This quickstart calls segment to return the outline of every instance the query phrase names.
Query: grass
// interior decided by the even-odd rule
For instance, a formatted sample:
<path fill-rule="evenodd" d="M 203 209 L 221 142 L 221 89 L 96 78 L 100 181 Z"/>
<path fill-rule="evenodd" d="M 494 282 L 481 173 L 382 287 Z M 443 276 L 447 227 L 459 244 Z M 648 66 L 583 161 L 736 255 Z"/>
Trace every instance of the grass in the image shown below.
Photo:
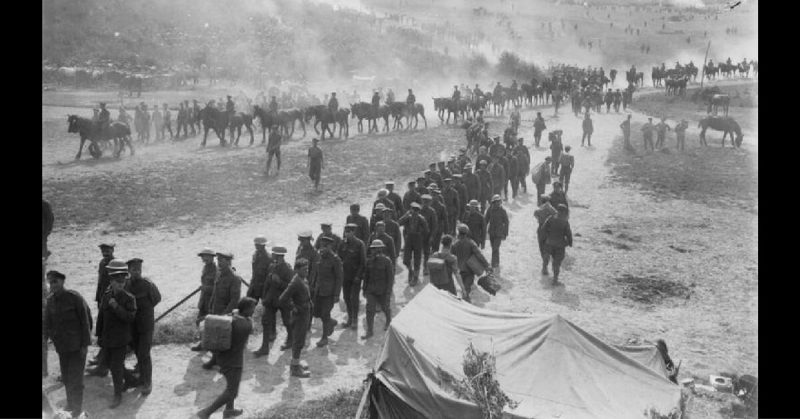
<path fill-rule="evenodd" d="M 339 389 L 333 394 L 319 400 L 304 402 L 298 405 L 294 405 L 289 402 L 283 402 L 267 410 L 255 412 L 253 415 L 248 417 L 252 419 L 329 419 L 350 418 L 354 416 L 357 410 L 363 393 L 363 389 L 359 387 L 354 389 Z"/>

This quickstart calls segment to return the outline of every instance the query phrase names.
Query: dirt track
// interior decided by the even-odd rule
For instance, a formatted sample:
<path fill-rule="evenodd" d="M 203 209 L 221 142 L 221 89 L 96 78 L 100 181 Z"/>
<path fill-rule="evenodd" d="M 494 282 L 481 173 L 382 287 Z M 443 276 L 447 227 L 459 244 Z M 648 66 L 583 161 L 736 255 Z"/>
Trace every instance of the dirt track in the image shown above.
<path fill-rule="evenodd" d="M 562 109 L 557 119 L 549 108 L 543 111 L 549 129 L 564 129 L 565 145 L 572 145 L 577 165 L 570 188 L 571 220 L 576 246 L 568 249 L 562 286 L 553 287 L 539 274 L 540 262 L 533 237 L 533 198 L 530 193 L 506 204 L 513 230 L 503 247 L 501 259 L 503 289 L 494 299 L 481 291 L 473 291 L 473 302 L 491 309 L 560 314 L 610 343 L 621 344 L 632 338 L 665 339 L 676 362 L 683 359 L 682 377 L 730 371 L 758 374 L 757 215 L 738 208 L 711 207 L 693 201 L 656 199 L 611 180 L 605 159 L 624 115 L 594 115 L 593 148 L 580 148 L 580 120 Z M 309 188 L 302 161 L 305 145 L 291 144 L 286 153 L 291 173 L 280 179 L 286 187 L 239 198 L 247 204 L 286 194 L 300 204 L 222 218 L 211 224 L 171 218 L 133 233 L 115 231 L 103 222 L 82 221 L 77 225 L 61 224 L 57 214 L 57 229 L 50 238 L 54 253 L 49 266 L 67 273 L 69 285 L 88 297 L 93 296 L 99 240 L 116 240 L 119 257 L 143 257 L 146 272 L 160 287 L 165 299 L 156 311 L 161 312 L 195 288 L 201 264 L 193 254 L 204 245 L 230 250 L 237 256 L 233 264 L 246 280 L 250 277 L 249 257 L 254 234 L 266 234 L 270 241 L 294 247 L 296 231 L 307 229 L 317 232 L 319 223 L 330 219 L 340 231 L 351 198 L 365 206 L 383 179 L 391 178 L 400 186 L 444 150 L 455 150 L 463 144 L 462 130 L 436 128 L 417 134 L 356 139 L 328 145 L 332 168 L 324 173 L 326 189 L 336 181 L 365 186 L 327 190 L 319 198 L 304 193 Z M 341 388 L 357 386 L 372 367 L 380 346 L 382 332 L 365 345 L 353 332 L 336 330 L 327 350 L 313 347 L 320 334 L 319 321 L 315 322 L 310 346 L 304 354 L 313 376 L 305 381 L 288 377 L 289 354 L 273 351 L 267 361 L 246 356 L 246 370 L 237 404 L 249 413 L 281 403 L 315 399 Z M 43 190 L 82 181 L 90 188 L 101 178 L 127 178 L 141 172 L 149 182 L 159 178 L 150 169 L 176 165 L 176 171 L 211 165 L 232 181 L 236 190 L 247 186 L 236 182 L 237 175 L 255 182 L 264 159 L 262 150 L 219 150 L 212 140 L 211 147 L 199 152 L 187 143 L 161 145 L 139 149 L 135 158 L 125 157 L 119 162 L 60 165 L 52 163 L 53 155 L 43 156 Z M 153 348 L 155 391 L 146 399 L 138 398 L 138 391 L 129 392 L 114 417 L 186 417 L 209 403 L 225 387 L 221 375 L 200 369 L 200 359 L 184 345 L 166 345 Z M 688 299 L 665 298 L 660 304 L 644 305 L 623 297 L 625 287 L 615 279 L 627 274 L 660 278 L 684 284 L 693 291 Z M 112 395 L 110 379 L 87 378 L 84 408 L 95 417 L 112 417 L 112 411 L 105 409 Z M 430 149 L 410 150 L 422 158 L 418 164 L 399 170 L 383 147 L 412 139 L 419 135 L 429 141 Z M 358 163 L 370 156 L 384 157 L 384 166 L 357 173 L 348 172 L 347 160 L 335 154 L 353 144 Z M 405 270 L 397 276 L 395 295 L 399 308 L 418 291 L 405 286 Z M 77 147 L 73 137 L 51 151 L 71 159 Z M 757 157 L 757 132 L 747 132 L 744 152 Z M 691 125 L 686 137 L 689 151 L 696 146 L 697 128 Z M 693 417 L 716 417 L 714 410 L 692 408 Z M 196 179 L 184 178 L 172 188 L 191 188 Z M 532 150 L 534 164 L 542 160 L 550 150 Z M 531 123 L 523 123 L 523 135 L 531 145 Z M 213 212 L 227 210 L 212 197 Z M 249 349 L 256 349 L 261 336 L 252 336 Z M 63 388 L 50 395 L 63 402 Z M 383 317 L 379 313 L 375 328 L 382 331 Z M 341 321 L 344 313 L 334 308 L 334 317 Z M 526 110 L 522 119 L 532 119 L 535 114 Z M 57 366 L 57 358 L 51 353 L 50 366 Z M 493 133 L 505 124 L 492 123 Z M 634 113 L 634 122 L 647 119 Z"/>

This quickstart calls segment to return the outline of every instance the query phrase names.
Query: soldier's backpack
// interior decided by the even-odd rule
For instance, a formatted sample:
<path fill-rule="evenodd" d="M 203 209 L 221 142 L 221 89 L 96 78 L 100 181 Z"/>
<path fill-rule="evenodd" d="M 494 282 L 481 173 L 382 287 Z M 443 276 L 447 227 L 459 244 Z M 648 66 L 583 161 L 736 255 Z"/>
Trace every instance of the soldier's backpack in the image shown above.
<path fill-rule="evenodd" d="M 531 169 L 532 175 L 532 179 L 534 184 L 538 184 L 542 179 L 542 167 L 544 164 L 544 162 L 540 162 L 542 163 L 539 163 Z"/>
<path fill-rule="evenodd" d="M 428 268 L 430 278 L 430 282 L 435 285 L 443 285 L 447 283 L 450 279 L 448 276 L 445 260 L 437 257 L 430 257 L 426 264 L 427 270 Z"/>
<path fill-rule="evenodd" d="M 477 282 L 479 286 L 493 296 L 501 289 L 501 287 L 498 281 L 493 275 L 489 274 L 479 278 Z"/>
<path fill-rule="evenodd" d="M 203 349 L 211 351 L 225 351 L 230 349 L 232 340 L 232 323 L 233 317 L 230 315 L 207 315 L 203 321 L 202 332 L 202 345 Z"/>

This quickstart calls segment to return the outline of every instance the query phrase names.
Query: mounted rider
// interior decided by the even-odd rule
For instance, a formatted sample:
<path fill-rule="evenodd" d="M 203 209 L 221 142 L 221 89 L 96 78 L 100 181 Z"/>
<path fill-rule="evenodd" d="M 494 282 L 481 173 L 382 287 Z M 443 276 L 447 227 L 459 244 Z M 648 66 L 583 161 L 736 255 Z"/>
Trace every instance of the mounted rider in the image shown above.
<path fill-rule="evenodd" d="M 390 88 L 389 87 L 386 97 L 386 103 L 387 105 L 393 103 L 395 100 L 395 95 L 392 89 Z"/>
<path fill-rule="evenodd" d="M 103 102 L 99 102 L 100 109 L 97 120 L 101 129 L 100 131 L 104 133 L 107 132 L 110 122 L 110 112 L 106 108 L 106 104 Z"/>
<path fill-rule="evenodd" d="M 413 93 L 412 89 L 409 88 L 408 91 L 408 95 L 406 99 L 406 103 L 409 108 L 411 108 L 415 105 L 415 101 L 416 99 L 414 94 Z"/>
<path fill-rule="evenodd" d="M 328 102 L 328 108 L 331 113 L 334 114 L 339 111 L 338 110 L 339 106 L 338 101 L 336 97 L 336 92 L 332 92 L 331 95 L 330 99 Z"/>
<path fill-rule="evenodd" d="M 454 91 L 452 94 L 452 98 L 453 102 L 457 105 L 460 100 L 461 94 L 457 85 L 454 85 Z"/>
<path fill-rule="evenodd" d="M 475 87 L 473 90 L 473 96 L 478 99 L 480 99 L 484 94 L 477 83 L 476 82 Z"/>
<path fill-rule="evenodd" d="M 277 100 L 277 97 L 273 95 L 272 97 L 271 95 L 271 99 L 268 106 L 268 112 L 272 114 L 277 114 L 279 107 Z"/>

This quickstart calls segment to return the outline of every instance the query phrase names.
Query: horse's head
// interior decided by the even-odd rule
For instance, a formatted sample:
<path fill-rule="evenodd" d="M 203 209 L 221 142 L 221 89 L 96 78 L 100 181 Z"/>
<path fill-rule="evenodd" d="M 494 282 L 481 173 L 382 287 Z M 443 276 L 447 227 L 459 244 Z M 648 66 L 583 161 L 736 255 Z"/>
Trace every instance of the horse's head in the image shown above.
<path fill-rule="evenodd" d="M 67 122 L 68 120 L 68 133 L 74 133 L 78 132 L 78 128 L 77 123 L 79 119 L 80 118 L 76 115 L 68 115 Z"/>

